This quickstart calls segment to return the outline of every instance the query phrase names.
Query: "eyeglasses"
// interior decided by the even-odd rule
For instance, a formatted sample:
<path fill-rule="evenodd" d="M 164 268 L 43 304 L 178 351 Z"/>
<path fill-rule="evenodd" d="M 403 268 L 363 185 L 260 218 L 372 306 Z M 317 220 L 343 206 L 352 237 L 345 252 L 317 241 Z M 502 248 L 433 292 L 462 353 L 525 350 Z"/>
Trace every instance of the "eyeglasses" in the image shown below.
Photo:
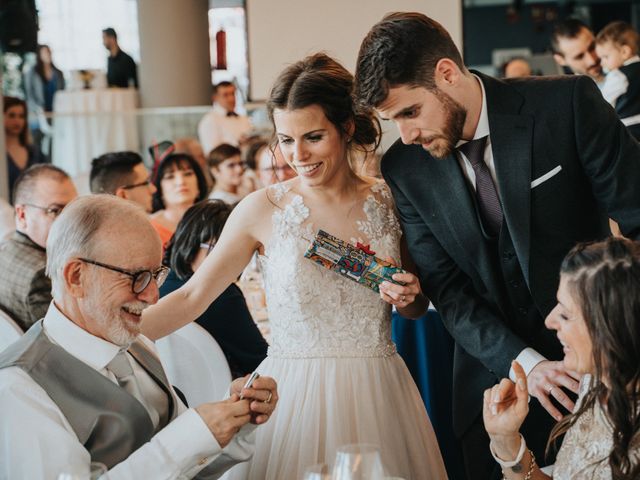
<path fill-rule="evenodd" d="M 41 206 L 33 204 L 26 203 L 22 205 L 39 209 L 45 212 L 45 214 L 51 217 L 56 218 L 62 212 L 66 205 L 53 205 L 46 207 Z"/>
<path fill-rule="evenodd" d="M 131 289 L 134 294 L 139 294 L 143 292 L 150 283 L 152 278 L 154 278 L 158 287 L 161 287 L 166 279 L 170 271 L 169 267 L 162 266 L 153 271 L 149 270 L 129 271 L 121 268 L 84 258 L 77 258 L 86 263 L 117 272 L 131 277 L 132 281 Z"/>
<path fill-rule="evenodd" d="M 119 187 L 126 190 L 127 190 L 145 186 L 149 186 L 151 183 L 151 179 L 149 178 L 148 177 L 145 181 L 134 184 L 126 185 Z"/>
<path fill-rule="evenodd" d="M 219 166 L 223 166 L 228 169 L 240 168 L 244 170 L 247 166 L 246 162 L 238 161 L 240 162 L 233 162 L 223 163 Z"/>

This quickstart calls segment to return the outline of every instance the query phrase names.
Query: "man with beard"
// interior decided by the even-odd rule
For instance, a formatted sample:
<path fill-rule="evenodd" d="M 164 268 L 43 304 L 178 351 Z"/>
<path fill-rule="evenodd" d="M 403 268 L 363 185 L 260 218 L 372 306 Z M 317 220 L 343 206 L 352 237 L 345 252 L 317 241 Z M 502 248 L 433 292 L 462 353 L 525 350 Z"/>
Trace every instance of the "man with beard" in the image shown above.
<path fill-rule="evenodd" d="M 573 18 L 569 18 L 555 25 L 551 38 L 551 46 L 553 53 L 554 60 L 561 66 L 570 69 L 574 74 L 581 75 L 586 75 L 592 78 L 601 89 L 605 78 L 599 58 L 595 51 L 595 38 L 593 33 L 584 23 L 577 19 Z"/>
<path fill-rule="evenodd" d="M 4 412 L 0 426 L 0 453 L 0 478 L 55 478 L 59 473 L 72 469 L 88 473 L 90 461 L 102 462 L 108 467 L 110 479 L 171 478 L 216 478 L 233 464 L 246 460 L 253 454 L 254 424 L 265 423 L 278 402 L 275 380 L 260 376 L 249 389 L 242 389 L 244 378 L 231 384 L 231 396 L 223 401 L 187 409 L 168 382 L 152 342 L 140 334 L 141 311 L 158 300 L 158 289 L 166 277 L 169 268 L 161 266 L 161 242 L 140 206 L 110 195 L 94 195 L 80 198 L 67 206 L 52 227 L 47 244 L 47 271 L 52 280 L 53 300 L 43 320 L 36 323 L 23 337 L 0 354 L 0 411 Z"/>
<path fill-rule="evenodd" d="M 528 375 L 529 393 L 534 397 L 524 430 L 529 446 L 540 460 L 544 460 L 544 447 L 553 423 L 574 406 L 566 390 L 577 392 L 578 378 L 561 364 L 562 348 L 553 333 L 545 329 L 543 320 L 556 303 L 559 267 L 564 256 L 576 242 L 603 238 L 609 234 L 607 214 L 617 221 L 626 237 L 640 236 L 640 146 L 634 141 L 588 76 L 570 76 L 554 79 L 524 79 L 502 81 L 467 70 L 458 51 L 446 30 L 432 19 L 417 13 L 390 13 L 369 32 L 360 49 L 356 74 L 356 93 L 361 103 L 375 108 L 382 118 L 394 120 L 402 137 L 384 154 L 381 169 L 395 199 L 410 251 L 419 271 L 423 290 L 437 308 L 456 342 L 453 396 L 454 430 L 461 440 L 468 478 L 499 478 L 499 471 L 491 455 L 481 416 L 483 391 L 507 375 L 514 379 L 512 361 L 517 359 Z"/>

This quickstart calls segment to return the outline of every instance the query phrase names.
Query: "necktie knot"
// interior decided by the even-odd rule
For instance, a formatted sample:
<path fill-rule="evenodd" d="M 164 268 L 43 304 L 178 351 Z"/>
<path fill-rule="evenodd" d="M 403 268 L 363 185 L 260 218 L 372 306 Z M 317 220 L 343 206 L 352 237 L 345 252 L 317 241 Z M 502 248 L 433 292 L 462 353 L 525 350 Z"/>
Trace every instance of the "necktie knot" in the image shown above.
<path fill-rule="evenodd" d="M 469 160 L 473 168 L 475 169 L 479 163 L 484 161 L 484 154 L 487 138 L 486 136 L 480 138 L 472 140 L 458 147 L 458 150 L 462 152 Z"/>
<path fill-rule="evenodd" d="M 107 364 L 107 369 L 112 372 L 117 379 L 118 383 L 122 385 L 121 380 L 128 377 L 133 376 L 133 370 L 129 361 L 126 355 L 126 351 L 121 351 Z"/>

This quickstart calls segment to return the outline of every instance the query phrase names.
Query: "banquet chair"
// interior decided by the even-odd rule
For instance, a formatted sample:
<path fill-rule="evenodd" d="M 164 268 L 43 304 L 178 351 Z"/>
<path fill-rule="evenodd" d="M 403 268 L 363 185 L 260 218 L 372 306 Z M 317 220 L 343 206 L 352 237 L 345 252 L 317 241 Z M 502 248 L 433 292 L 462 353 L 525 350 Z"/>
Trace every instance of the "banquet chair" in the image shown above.
<path fill-rule="evenodd" d="M 156 346 L 169 381 L 183 393 L 189 405 L 194 407 L 207 402 L 218 401 L 225 397 L 232 379 L 230 369 L 226 358 L 222 350 L 214 338 L 203 328 L 196 323 L 192 322 L 169 335 L 156 341 Z"/>
<path fill-rule="evenodd" d="M 4 311 L 0 310 L 0 352 L 6 348 L 11 344 L 19 339 L 23 334 L 22 330 L 14 320 Z"/>

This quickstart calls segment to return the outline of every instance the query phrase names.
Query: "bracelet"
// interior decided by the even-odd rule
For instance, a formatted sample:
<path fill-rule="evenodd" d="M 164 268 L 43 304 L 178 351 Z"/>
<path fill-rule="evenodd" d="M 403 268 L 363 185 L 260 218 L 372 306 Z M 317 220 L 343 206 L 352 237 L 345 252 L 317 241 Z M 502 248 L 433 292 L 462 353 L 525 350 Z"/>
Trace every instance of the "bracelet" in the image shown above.
<path fill-rule="evenodd" d="M 534 454 L 530 449 L 529 452 L 531 458 L 529 468 L 523 480 L 531 480 L 534 470 L 536 466 L 536 462 Z"/>
<path fill-rule="evenodd" d="M 490 442 L 489 448 L 492 455 L 494 459 L 503 469 L 512 467 L 520 463 L 524 455 L 526 448 L 526 443 L 523 436 L 520 433 L 520 438 L 521 442 L 520 447 L 518 453 L 516 457 L 513 461 L 504 461 L 498 457 L 494 450 L 493 446 L 493 442 Z"/>
<path fill-rule="evenodd" d="M 536 466 L 536 462 L 534 453 L 530 450 L 529 449 L 529 453 L 531 458 L 529 467 L 523 478 L 523 480 L 531 480 L 534 471 Z M 507 480 L 506 476 L 504 474 L 504 469 L 503 471 L 503 475 L 502 480 Z"/>

